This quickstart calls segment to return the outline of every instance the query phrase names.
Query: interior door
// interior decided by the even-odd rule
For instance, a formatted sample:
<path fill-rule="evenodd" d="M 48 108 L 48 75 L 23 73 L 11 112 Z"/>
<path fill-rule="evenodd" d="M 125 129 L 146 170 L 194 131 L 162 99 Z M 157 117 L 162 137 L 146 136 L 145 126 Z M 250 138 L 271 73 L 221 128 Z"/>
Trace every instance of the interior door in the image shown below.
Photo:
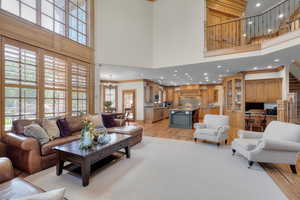
<path fill-rule="evenodd" d="M 123 90 L 122 93 L 122 107 L 123 111 L 128 119 L 130 120 L 128 121 L 135 121 L 136 119 L 136 97 L 135 99 L 136 94 L 135 90 Z"/>

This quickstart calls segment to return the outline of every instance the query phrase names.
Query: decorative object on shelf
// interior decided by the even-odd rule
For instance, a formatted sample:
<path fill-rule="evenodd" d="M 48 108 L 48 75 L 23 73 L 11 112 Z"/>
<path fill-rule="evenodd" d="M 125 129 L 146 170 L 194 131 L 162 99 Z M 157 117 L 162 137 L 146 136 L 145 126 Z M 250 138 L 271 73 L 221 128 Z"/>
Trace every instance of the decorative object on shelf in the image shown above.
<path fill-rule="evenodd" d="M 111 105 L 112 107 L 112 101 L 105 101 L 104 104 L 105 110 L 108 112 L 112 112 L 112 110 Z"/>

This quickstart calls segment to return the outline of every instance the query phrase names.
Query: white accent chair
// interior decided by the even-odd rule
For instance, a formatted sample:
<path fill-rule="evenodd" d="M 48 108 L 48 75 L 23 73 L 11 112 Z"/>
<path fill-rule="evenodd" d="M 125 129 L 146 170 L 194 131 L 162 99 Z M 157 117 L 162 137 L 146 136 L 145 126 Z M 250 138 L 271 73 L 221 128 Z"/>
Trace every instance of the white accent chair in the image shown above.
<path fill-rule="evenodd" d="M 266 128 L 264 132 L 257 132 L 241 130 L 238 131 L 239 139 L 235 139 L 232 143 L 232 149 L 233 155 L 237 152 L 247 158 L 249 163 L 249 169 L 253 164 L 254 162 L 273 163 L 289 164 L 291 169 L 293 173 L 297 173 L 296 168 L 297 156 L 300 151 L 300 125 L 290 123 L 286 123 L 277 121 L 272 121 Z"/>
<path fill-rule="evenodd" d="M 228 135 L 227 132 L 229 128 L 229 117 L 224 115 L 218 115 L 206 114 L 204 117 L 204 123 L 196 123 L 195 122 L 194 127 L 196 130 L 194 134 L 194 139 L 196 143 L 198 138 L 199 139 L 205 141 L 215 142 L 219 146 L 221 142 L 225 141 L 225 144 L 227 144 L 227 139 Z"/>

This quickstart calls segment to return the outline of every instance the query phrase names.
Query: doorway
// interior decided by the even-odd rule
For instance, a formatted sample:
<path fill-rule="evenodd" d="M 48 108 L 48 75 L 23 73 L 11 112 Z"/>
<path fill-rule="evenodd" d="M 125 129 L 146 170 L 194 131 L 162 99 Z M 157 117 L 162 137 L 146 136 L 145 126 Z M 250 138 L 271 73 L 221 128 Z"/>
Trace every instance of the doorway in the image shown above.
<path fill-rule="evenodd" d="M 125 113 L 126 118 L 130 121 L 135 121 L 136 119 L 136 91 L 134 90 L 123 90 L 122 93 L 122 107 L 123 113 Z"/>

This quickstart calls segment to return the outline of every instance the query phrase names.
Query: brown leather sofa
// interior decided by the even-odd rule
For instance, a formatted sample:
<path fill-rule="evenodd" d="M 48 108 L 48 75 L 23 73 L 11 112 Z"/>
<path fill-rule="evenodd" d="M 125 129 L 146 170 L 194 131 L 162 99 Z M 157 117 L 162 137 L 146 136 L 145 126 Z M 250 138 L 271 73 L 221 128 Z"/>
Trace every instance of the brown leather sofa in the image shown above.
<path fill-rule="evenodd" d="M 71 136 L 56 139 L 40 146 L 39 142 L 35 139 L 30 137 L 24 136 L 24 127 L 34 122 L 37 123 L 41 123 L 41 120 L 17 120 L 13 122 L 12 133 L 8 133 L 3 136 L 2 140 L 7 146 L 7 155 L 11 160 L 14 166 L 15 167 L 21 170 L 31 174 L 37 172 L 55 165 L 56 163 L 56 154 L 53 147 L 80 139 L 80 132 L 83 127 L 82 120 L 77 117 L 70 117 L 66 118 L 68 122 L 70 130 L 72 134 Z M 141 142 L 142 138 L 143 128 L 134 126 L 123 126 L 124 122 L 116 119 L 116 124 L 118 129 L 115 127 L 107 129 L 109 133 L 116 132 L 123 134 L 130 134 L 134 135 L 131 145 L 134 145 Z"/>
<path fill-rule="evenodd" d="M 0 157 L 0 199 L 3 200 L 14 199 L 39 193 L 44 192 L 43 190 L 20 178 L 14 178 L 14 172 L 11 161 L 7 158 L 2 157 L 1 159 Z"/>

